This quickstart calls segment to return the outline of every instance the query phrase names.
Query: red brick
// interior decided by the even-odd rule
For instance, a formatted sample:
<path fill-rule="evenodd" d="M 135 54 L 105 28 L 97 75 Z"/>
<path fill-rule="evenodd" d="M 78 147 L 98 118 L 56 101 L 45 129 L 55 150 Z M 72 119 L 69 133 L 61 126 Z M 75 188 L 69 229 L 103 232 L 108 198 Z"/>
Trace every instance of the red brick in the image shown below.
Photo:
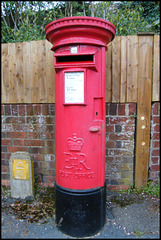
<path fill-rule="evenodd" d="M 160 166 L 158 165 L 152 165 L 151 167 L 151 171 L 160 171 Z"/>
<path fill-rule="evenodd" d="M 42 114 L 46 116 L 49 115 L 49 105 L 47 104 L 42 104 Z"/>
<path fill-rule="evenodd" d="M 1 179 L 1 182 L 2 186 L 10 186 L 10 180 L 7 180 Z"/>
<path fill-rule="evenodd" d="M 158 108 L 159 106 L 158 102 L 155 102 L 152 107 L 153 111 L 152 114 L 154 115 L 158 115 Z"/>
<path fill-rule="evenodd" d="M 136 112 L 136 104 L 134 103 L 129 103 L 129 115 L 134 115 Z"/>
<path fill-rule="evenodd" d="M 109 148 L 114 148 L 115 146 L 115 142 L 113 141 L 107 141 L 106 143 L 106 147 Z"/>
<path fill-rule="evenodd" d="M 152 140 L 159 140 L 160 138 L 160 133 L 153 133 L 152 136 Z"/>
<path fill-rule="evenodd" d="M 27 115 L 34 115 L 33 109 L 33 105 L 32 104 L 28 104 L 26 105 Z"/>
<path fill-rule="evenodd" d="M 19 117 L 18 120 L 19 125 L 20 124 L 24 124 L 25 122 L 25 117 Z"/>
<path fill-rule="evenodd" d="M 34 107 L 34 115 L 41 115 L 41 105 L 39 104 L 35 104 Z"/>
<path fill-rule="evenodd" d="M 19 110 L 19 116 L 25 116 L 26 115 L 25 112 L 25 105 L 20 105 L 18 106 Z"/>
<path fill-rule="evenodd" d="M 26 138 L 26 132 L 8 132 L 7 134 L 7 138 Z"/>
<path fill-rule="evenodd" d="M 109 115 L 116 115 L 117 113 L 117 104 L 115 103 L 110 103 L 109 108 Z"/>
<path fill-rule="evenodd" d="M 1 160 L 1 164 L 2 166 L 6 166 L 9 167 L 9 159 L 4 159 L 6 160 L 2 159 Z"/>
<path fill-rule="evenodd" d="M 115 191 L 119 190 L 119 187 L 115 185 L 107 185 L 107 189 L 110 190 L 114 190 Z"/>
<path fill-rule="evenodd" d="M 1 105 L 1 116 L 4 115 L 4 105 Z"/>
<path fill-rule="evenodd" d="M 132 137 L 130 136 L 126 134 L 126 135 L 123 133 L 110 133 L 109 139 L 112 140 L 128 140 Z"/>
<path fill-rule="evenodd" d="M 106 103 L 106 115 L 108 115 L 108 103 Z"/>
<path fill-rule="evenodd" d="M 159 157 L 151 157 L 152 164 L 157 164 L 159 160 Z"/>
<path fill-rule="evenodd" d="M 159 148 L 160 147 L 160 143 L 159 140 L 155 140 L 157 141 L 152 141 L 152 147 L 155 148 Z"/>
<path fill-rule="evenodd" d="M 157 124 L 153 126 L 153 131 L 156 132 L 160 132 L 160 126 L 161 125 Z"/>
<path fill-rule="evenodd" d="M 48 147 L 54 147 L 55 145 L 53 140 L 46 140 L 45 142 L 45 146 Z"/>
<path fill-rule="evenodd" d="M 119 188 L 119 190 L 127 190 L 131 187 L 130 186 L 120 185 Z"/>
<path fill-rule="evenodd" d="M 40 138 L 40 134 L 36 132 L 30 132 L 28 133 L 27 134 L 27 139 L 39 139 Z"/>
<path fill-rule="evenodd" d="M 6 144 L 7 146 L 12 144 L 12 140 L 10 139 L 1 139 L 1 145 L 5 146 Z"/>
<path fill-rule="evenodd" d="M 106 127 L 106 132 L 114 132 L 114 125 L 110 125 Z"/>
<path fill-rule="evenodd" d="M 38 154 L 34 154 L 34 157 L 35 161 L 43 161 L 44 159 L 44 155 Z"/>
<path fill-rule="evenodd" d="M 44 141 L 42 140 L 24 140 L 24 146 L 34 146 L 32 147 L 37 146 L 44 146 Z"/>
<path fill-rule="evenodd" d="M 27 151 L 27 147 L 17 146 L 12 146 L 8 147 L 8 149 L 9 152 L 24 151 Z"/>
<path fill-rule="evenodd" d="M 155 116 L 152 117 L 153 123 L 153 124 L 156 123 L 160 123 L 160 117 L 158 116 L 153 117 Z"/>
<path fill-rule="evenodd" d="M 123 127 L 122 125 L 122 130 L 124 130 L 126 132 L 134 132 L 135 130 L 135 126 L 133 125 L 124 125 Z"/>
<path fill-rule="evenodd" d="M 13 141 L 13 145 L 19 146 L 23 146 L 24 144 L 24 140 L 20 139 L 14 139 Z"/>
<path fill-rule="evenodd" d="M 115 141 L 115 148 L 121 148 L 122 145 L 122 141 Z"/>
<path fill-rule="evenodd" d="M 46 117 L 46 124 L 52 124 L 52 126 L 55 122 L 55 120 L 53 116 L 48 116 L 50 117 Z"/>
<path fill-rule="evenodd" d="M 114 157 L 111 157 L 107 156 L 106 159 L 108 165 L 108 162 L 113 162 L 114 161 Z"/>
<path fill-rule="evenodd" d="M 51 125 L 47 125 L 46 127 L 46 131 L 50 132 L 54 132 L 55 130 L 55 128 L 53 124 Z"/>
<path fill-rule="evenodd" d="M 18 123 L 18 118 L 16 117 L 6 117 L 6 123 Z"/>
<path fill-rule="evenodd" d="M 11 115 L 11 112 L 10 105 L 4 105 L 4 114 L 7 116 Z"/>
<path fill-rule="evenodd" d="M 9 173 L 9 166 L 1 166 L 1 172 L 5 173 Z"/>
<path fill-rule="evenodd" d="M 13 129 L 15 132 L 19 131 L 23 131 L 23 125 L 19 124 L 13 124 L 12 127 L 13 125 Z"/>
<path fill-rule="evenodd" d="M 134 119 L 125 117 L 110 117 L 110 124 L 133 124 L 134 123 Z"/>
<path fill-rule="evenodd" d="M 5 153 L 3 152 L 1 152 L 1 160 L 4 159 L 5 159 Z"/>
<path fill-rule="evenodd" d="M 118 107 L 118 115 L 125 115 L 125 104 L 119 104 Z"/>
<path fill-rule="evenodd" d="M 7 146 L 1 146 L 1 151 L 4 152 L 8 152 Z"/>
<path fill-rule="evenodd" d="M 121 132 L 122 130 L 122 126 L 120 125 L 115 125 L 115 132 Z"/>
<path fill-rule="evenodd" d="M 1 175 L 2 179 L 7 180 L 11 179 L 10 178 L 10 174 L 8 173 L 2 173 Z"/>
<path fill-rule="evenodd" d="M 29 147 L 28 150 L 29 153 L 34 154 L 39 154 L 40 152 L 40 148 L 36 147 Z"/>
<path fill-rule="evenodd" d="M 106 117 L 106 124 L 109 124 L 110 118 L 108 117 Z"/>
<path fill-rule="evenodd" d="M 49 104 L 50 114 L 52 116 L 56 115 L 55 114 L 55 104 Z"/>
<path fill-rule="evenodd" d="M 15 123 L 24 124 L 25 122 L 25 118 L 23 117 L 7 117 L 6 119 L 6 123 L 8 123 L 17 124 Z"/>
<path fill-rule="evenodd" d="M 158 149 L 153 149 L 151 154 L 153 155 L 151 156 L 159 156 L 160 154 L 160 150 Z"/>
<path fill-rule="evenodd" d="M 12 116 L 18 116 L 18 106 L 16 105 L 11 105 L 12 111 Z"/>
<path fill-rule="evenodd" d="M 8 165 L 9 163 L 8 159 L 9 161 L 11 154 L 11 153 L 6 152 L 2 154 L 4 154 L 3 157 L 4 155 L 4 160 L 5 164 L 3 162 L 3 165 L 6 165 L 4 164 Z"/>
<path fill-rule="evenodd" d="M 6 134 L 7 136 L 6 132 L 1 132 L 1 138 L 6 138 Z"/>
<path fill-rule="evenodd" d="M 54 154 L 54 148 L 40 148 L 40 154 Z"/>

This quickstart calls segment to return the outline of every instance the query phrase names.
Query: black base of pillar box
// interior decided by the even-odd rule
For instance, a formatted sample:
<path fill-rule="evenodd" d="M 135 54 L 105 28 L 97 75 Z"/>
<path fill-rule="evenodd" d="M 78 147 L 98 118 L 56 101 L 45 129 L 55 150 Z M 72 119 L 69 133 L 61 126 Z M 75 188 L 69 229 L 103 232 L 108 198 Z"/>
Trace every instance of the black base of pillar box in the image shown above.
<path fill-rule="evenodd" d="M 106 219 L 106 186 L 92 190 L 84 190 L 82 191 L 65 189 L 55 184 L 56 189 L 56 199 L 55 203 L 56 213 L 56 224 L 60 231 L 70 236 L 75 237 L 86 237 L 94 235 L 100 231 L 103 227 L 105 223 Z"/>

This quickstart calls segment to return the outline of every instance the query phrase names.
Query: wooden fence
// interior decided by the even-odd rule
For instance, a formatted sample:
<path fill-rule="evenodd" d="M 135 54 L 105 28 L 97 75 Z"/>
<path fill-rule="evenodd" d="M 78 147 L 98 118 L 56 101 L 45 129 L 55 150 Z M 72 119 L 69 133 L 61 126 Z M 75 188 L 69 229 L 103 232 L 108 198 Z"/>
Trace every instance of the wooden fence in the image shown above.
<path fill-rule="evenodd" d="M 138 188 L 147 184 L 148 172 L 150 134 L 151 106 L 152 101 L 160 101 L 160 36 L 156 35 L 139 35 L 137 36 L 119 36 L 115 37 L 114 41 L 108 45 L 108 50 L 106 54 L 107 61 L 106 70 L 106 102 L 121 102 L 119 103 L 133 102 L 137 102 L 136 146 L 135 159 L 135 183 Z M 54 94 L 54 69 L 53 52 L 49 51 L 52 45 L 46 40 L 42 40 L 38 41 L 35 41 L 19 43 L 14 43 L 2 44 L 1 70 L 2 90 L 2 103 L 6 104 L 23 103 L 54 103 L 55 99 Z"/>
<path fill-rule="evenodd" d="M 38 41 L 15 43 L 1 44 L 1 62 L 2 64 L 1 69 L 2 103 L 52 103 L 55 101 L 54 92 L 54 70 L 53 53 L 50 49 L 52 45 L 46 40 L 42 40 Z M 160 82 L 159 69 L 160 38 L 159 34 L 154 36 L 116 36 L 113 42 L 108 45 L 106 70 L 107 75 L 106 92 L 106 102 L 137 102 L 138 89 L 139 81 L 139 71 L 141 70 L 144 76 L 144 71 L 152 68 L 153 72 L 150 80 L 152 85 L 152 101 L 159 101 L 160 96 L 159 95 Z M 139 62 L 141 52 L 146 52 L 148 55 L 148 51 L 152 51 L 152 55 L 147 67 L 147 63 L 142 61 Z"/>

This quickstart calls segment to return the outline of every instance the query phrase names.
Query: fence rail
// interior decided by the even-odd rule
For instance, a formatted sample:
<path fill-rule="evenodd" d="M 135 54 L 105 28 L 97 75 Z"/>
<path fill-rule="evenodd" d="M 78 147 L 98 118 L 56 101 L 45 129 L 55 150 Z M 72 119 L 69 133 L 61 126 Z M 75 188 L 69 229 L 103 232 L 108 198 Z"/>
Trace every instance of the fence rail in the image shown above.
<path fill-rule="evenodd" d="M 1 44 L 1 69 L 2 103 L 47 103 L 54 103 L 55 99 L 54 92 L 54 68 L 53 53 L 50 49 L 52 45 L 46 40 L 39 40 L 41 41 L 36 41 Z M 151 101 L 159 101 L 160 97 L 160 55 L 160 35 L 148 36 L 144 36 L 147 41 L 139 41 L 143 36 L 116 36 L 113 42 L 108 45 L 108 50 L 106 54 L 107 61 L 106 70 L 106 102 L 138 102 L 139 71 L 145 71 L 145 76 L 147 69 L 152 69 L 152 78 L 149 80 L 152 85 Z M 148 63 L 150 66 L 143 67 L 145 63 L 143 62 L 139 62 L 139 59 L 141 52 L 147 51 L 147 47 L 152 50 L 152 57 Z"/>

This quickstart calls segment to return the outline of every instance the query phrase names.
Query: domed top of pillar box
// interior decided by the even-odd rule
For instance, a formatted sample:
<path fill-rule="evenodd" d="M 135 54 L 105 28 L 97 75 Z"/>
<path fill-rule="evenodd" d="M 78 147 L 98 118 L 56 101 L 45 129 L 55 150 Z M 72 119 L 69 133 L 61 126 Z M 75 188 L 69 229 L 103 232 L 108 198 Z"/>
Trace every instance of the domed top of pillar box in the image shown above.
<path fill-rule="evenodd" d="M 102 46 L 107 46 L 107 44 L 113 40 L 115 36 L 116 30 L 115 26 L 111 23 L 105 20 L 99 18 L 91 17 L 82 17 L 78 16 L 80 17 L 70 17 L 64 18 L 54 21 L 50 23 L 45 27 L 45 31 L 47 40 L 51 42 L 53 45 L 52 50 L 54 50 L 59 47 L 66 45 L 77 44 L 86 44 Z"/>

